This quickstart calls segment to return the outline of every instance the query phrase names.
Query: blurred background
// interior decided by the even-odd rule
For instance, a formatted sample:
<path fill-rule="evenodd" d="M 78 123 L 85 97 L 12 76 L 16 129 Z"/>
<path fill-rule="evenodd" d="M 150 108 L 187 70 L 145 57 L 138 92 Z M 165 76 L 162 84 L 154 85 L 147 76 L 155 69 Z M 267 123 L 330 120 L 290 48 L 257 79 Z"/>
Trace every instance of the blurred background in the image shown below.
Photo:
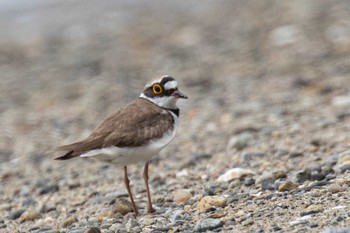
<path fill-rule="evenodd" d="M 207 180 L 213 180 L 226 169 L 237 165 L 249 167 L 260 173 L 270 167 L 282 167 L 289 169 L 304 167 L 311 161 L 324 161 L 336 152 L 344 151 L 349 145 L 350 95 L 349 91 L 350 51 L 350 2 L 346 0 L 320 1 L 295 0 L 291 1 L 256 0 L 214 1 L 161 1 L 33 0 L 29 1 L 11 0 L 0 0 L 0 203 L 12 202 L 16 206 L 29 196 L 40 203 L 42 184 L 54 184 L 57 198 L 68 193 L 74 198 L 78 191 L 67 188 L 70 184 L 84 187 L 85 193 L 91 193 L 90 189 L 102 193 L 111 192 L 117 187 L 122 188 L 120 171 L 100 164 L 77 160 L 67 163 L 54 161 L 44 152 L 57 146 L 85 138 L 102 118 L 139 96 L 146 82 L 163 74 L 169 74 L 179 81 L 179 89 L 189 96 L 189 100 L 178 102 L 181 109 L 181 125 L 176 138 L 153 163 L 160 169 L 155 179 L 166 181 L 167 177 L 186 167 L 189 158 L 203 158 L 197 155 L 207 155 L 211 162 L 199 160 L 189 173 L 190 177 L 208 175 Z M 244 161 L 240 153 L 245 152 L 262 152 L 265 159 Z M 284 153 L 305 155 L 279 160 Z M 183 185 L 181 179 L 171 183 L 173 189 Z M 129 172 L 137 174 L 138 165 Z M 143 188 L 141 179 L 135 183 Z M 189 186 L 196 182 L 186 179 Z M 12 206 L 2 211 L 11 211 Z"/>

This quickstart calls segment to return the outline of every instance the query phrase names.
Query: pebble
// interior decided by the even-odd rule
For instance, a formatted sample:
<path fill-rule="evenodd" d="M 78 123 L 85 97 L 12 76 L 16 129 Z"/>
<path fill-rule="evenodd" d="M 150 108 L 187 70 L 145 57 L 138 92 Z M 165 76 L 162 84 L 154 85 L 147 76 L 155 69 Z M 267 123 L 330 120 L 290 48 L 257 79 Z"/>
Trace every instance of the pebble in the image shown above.
<path fill-rule="evenodd" d="M 336 172 L 337 173 L 344 173 L 346 171 L 350 170 L 350 164 L 340 164 L 342 165 L 335 166 L 334 169 Z"/>
<path fill-rule="evenodd" d="M 314 214 L 316 213 L 323 212 L 324 210 L 324 208 L 322 206 L 318 205 L 312 205 L 308 206 L 305 210 L 303 210 L 300 214 L 301 217 L 308 215 Z"/>
<path fill-rule="evenodd" d="M 238 150 L 242 150 L 248 146 L 251 142 L 254 139 L 252 134 L 248 133 L 241 133 L 243 134 L 236 135 L 232 137 L 229 141 L 228 145 L 227 146 L 227 150 L 235 149 Z"/>
<path fill-rule="evenodd" d="M 100 228 L 96 227 L 92 227 L 88 228 L 85 232 L 86 233 L 101 233 L 101 232 Z"/>
<path fill-rule="evenodd" d="M 266 156 L 265 155 L 264 153 L 255 153 L 243 152 L 242 154 L 241 152 L 240 158 L 241 160 L 246 162 L 249 161 L 257 159 L 260 159 Z"/>
<path fill-rule="evenodd" d="M 325 229 L 324 233 L 350 233 L 350 228 L 332 228 L 334 227 Z"/>
<path fill-rule="evenodd" d="M 52 230 L 52 227 L 48 226 L 40 228 L 39 229 L 31 233 L 47 233 L 54 232 L 54 230 Z"/>
<path fill-rule="evenodd" d="M 261 182 L 261 186 L 262 190 L 275 190 L 274 183 L 275 183 L 275 179 L 272 177 L 268 177 L 264 179 Z"/>
<path fill-rule="evenodd" d="M 65 219 L 62 224 L 62 227 L 66 228 L 67 227 L 76 222 L 78 222 L 78 219 L 75 217 L 69 217 Z"/>
<path fill-rule="evenodd" d="M 291 24 L 290 25 L 286 25 L 278 27 L 274 29 L 270 32 L 270 38 L 272 45 L 279 46 L 284 46 L 296 43 L 297 41 L 301 39 L 301 31 L 297 25 Z"/>
<path fill-rule="evenodd" d="M 29 221 L 37 219 L 39 219 L 41 216 L 42 215 L 38 212 L 34 210 L 28 210 L 22 214 L 19 220 L 21 224 L 22 223 L 26 221 Z"/>
<path fill-rule="evenodd" d="M 329 182 L 327 180 L 323 180 L 321 181 L 317 181 L 311 182 L 306 186 L 305 190 L 308 191 L 316 187 L 324 186 L 328 184 Z"/>
<path fill-rule="evenodd" d="M 27 210 L 23 208 L 20 209 L 18 209 L 10 213 L 8 217 L 9 219 L 14 220 L 20 218 L 22 214 Z"/>
<path fill-rule="evenodd" d="M 118 213 L 123 214 L 121 215 L 126 215 L 128 213 L 133 211 L 131 203 L 127 200 L 123 198 L 118 198 L 112 208 L 110 212 L 109 217 L 113 217 L 114 216 Z"/>
<path fill-rule="evenodd" d="M 9 203 L 2 203 L 4 204 L 0 204 L 0 210 L 5 210 L 6 211 L 11 209 L 12 207 L 13 206 Z"/>
<path fill-rule="evenodd" d="M 22 206 L 25 207 L 35 206 L 37 203 L 33 198 L 29 197 L 27 198 L 25 198 L 22 202 Z"/>
<path fill-rule="evenodd" d="M 192 194 L 186 190 L 176 190 L 174 193 L 174 198 L 173 198 L 176 203 L 186 203 L 192 196 Z"/>
<path fill-rule="evenodd" d="M 169 219 L 171 223 L 171 224 L 175 224 L 178 221 L 182 221 L 183 219 L 183 211 L 181 210 L 175 210 L 169 218 Z"/>
<path fill-rule="evenodd" d="M 224 207 L 226 206 L 227 198 L 226 198 L 222 196 L 205 196 L 198 202 L 197 206 L 197 210 L 202 213 L 204 213 L 211 209 L 220 207 Z"/>
<path fill-rule="evenodd" d="M 315 180 L 320 181 L 326 178 L 326 175 L 318 172 L 316 171 L 312 171 L 314 172 L 311 172 L 310 176 L 310 180 L 314 180 L 313 181 Z"/>
<path fill-rule="evenodd" d="M 77 228 L 71 229 L 67 232 L 70 233 L 85 233 L 85 228 L 79 227 Z"/>
<path fill-rule="evenodd" d="M 49 193 L 53 193 L 59 191 L 59 186 L 57 184 L 53 184 L 51 185 L 50 185 L 43 187 L 39 190 L 39 195 L 43 195 Z"/>
<path fill-rule="evenodd" d="M 211 218 L 222 218 L 226 216 L 228 214 L 224 211 L 217 211 L 219 212 L 215 212 L 209 215 L 208 217 Z"/>
<path fill-rule="evenodd" d="M 278 187 L 278 191 L 284 192 L 285 191 L 292 191 L 296 189 L 299 186 L 291 181 L 288 181 L 288 180 L 284 182 Z"/>
<path fill-rule="evenodd" d="M 127 231 L 129 232 L 133 232 L 132 229 L 139 226 L 139 224 L 136 219 L 130 218 L 132 219 L 129 219 L 127 223 L 125 225 Z"/>
<path fill-rule="evenodd" d="M 279 170 L 280 171 L 276 171 L 272 173 L 272 177 L 276 179 L 276 180 L 279 179 L 285 178 L 287 177 L 287 173 L 285 171 Z"/>
<path fill-rule="evenodd" d="M 204 219 L 200 219 L 196 225 L 195 224 L 194 231 L 197 232 L 202 232 L 210 230 L 213 230 L 217 228 L 222 227 L 224 223 L 221 220 L 217 219 L 208 218 Z"/>
<path fill-rule="evenodd" d="M 295 179 L 297 183 L 303 183 L 308 180 L 310 180 L 311 175 L 309 170 L 300 170 L 302 171 L 298 171 L 295 175 Z"/>
<path fill-rule="evenodd" d="M 348 161 L 350 161 L 350 150 L 348 151 L 342 152 L 339 156 L 337 163 L 338 165 L 346 163 Z"/>
<path fill-rule="evenodd" d="M 250 177 L 246 177 L 244 180 L 244 185 L 248 187 L 254 185 L 255 184 L 255 180 L 254 179 Z"/>
<path fill-rule="evenodd" d="M 331 101 L 333 105 L 338 106 L 345 106 L 350 105 L 350 95 L 341 95 L 343 96 L 339 96 L 333 97 L 332 101 Z"/>
<path fill-rule="evenodd" d="M 120 230 L 124 228 L 124 227 L 122 223 L 116 223 L 112 224 L 109 228 L 110 231 L 117 232 L 122 231 Z"/>
<path fill-rule="evenodd" d="M 216 180 L 219 182 L 228 182 L 234 179 L 238 179 L 243 178 L 249 176 L 254 176 L 255 174 L 256 173 L 251 170 L 242 168 L 234 168 L 227 171 Z"/>
<path fill-rule="evenodd" d="M 333 193 L 337 193 L 343 190 L 343 189 L 340 185 L 336 184 L 332 184 L 330 185 L 329 185 L 327 189 L 328 189 L 329 192 Z"/>

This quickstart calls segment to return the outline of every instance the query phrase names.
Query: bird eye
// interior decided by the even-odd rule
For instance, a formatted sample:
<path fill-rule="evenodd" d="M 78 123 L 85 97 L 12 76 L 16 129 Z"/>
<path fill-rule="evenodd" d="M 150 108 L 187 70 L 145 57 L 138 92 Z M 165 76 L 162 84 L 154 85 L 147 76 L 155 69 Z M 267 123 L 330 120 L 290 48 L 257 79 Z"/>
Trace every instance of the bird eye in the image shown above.
<path fill-rule="evenodd" d="M 152 89 L 155 95 L 156 94 L 161 94 L 163 92 L 163 88 L 158 84 L 154 84 L 152 88 Z"/>

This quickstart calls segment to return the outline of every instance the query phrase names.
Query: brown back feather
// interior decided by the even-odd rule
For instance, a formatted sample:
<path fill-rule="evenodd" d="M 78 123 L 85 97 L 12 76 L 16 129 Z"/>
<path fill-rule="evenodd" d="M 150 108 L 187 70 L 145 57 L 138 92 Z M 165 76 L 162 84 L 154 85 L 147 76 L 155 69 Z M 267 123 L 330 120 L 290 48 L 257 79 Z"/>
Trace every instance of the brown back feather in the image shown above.
<path fill-rule="evenodd" d="M 168 130 L 173 128 L 174 119 L 171 114 L 148 100 L 139 98 L 125 107 L 103 120 L 91 134 L 84 140 L 71 144 L 62 146 L 57 148 L 56 151 L 67 151 L 66 155 L 56 158 L 59 159 L 67 159 L 78 156 L 88 151 L 112 146 L 123 147 L 136 147 L 144 145 L 152 139 L 161 138 Z"/>

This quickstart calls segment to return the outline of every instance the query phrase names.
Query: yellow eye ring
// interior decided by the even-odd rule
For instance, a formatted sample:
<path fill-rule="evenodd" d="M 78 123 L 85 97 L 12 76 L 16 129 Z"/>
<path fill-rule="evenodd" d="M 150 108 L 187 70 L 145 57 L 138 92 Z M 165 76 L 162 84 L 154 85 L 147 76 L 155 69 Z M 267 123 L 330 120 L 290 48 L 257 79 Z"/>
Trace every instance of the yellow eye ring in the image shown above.
<path fill-rule="evenodd" d="M 156 93 L 157 95 L 162 93 L 163 91 L 163 90 L 162 86 L 158 84 L 154 84 L 152 87 L 152 89 L 155 95 Z"/>

